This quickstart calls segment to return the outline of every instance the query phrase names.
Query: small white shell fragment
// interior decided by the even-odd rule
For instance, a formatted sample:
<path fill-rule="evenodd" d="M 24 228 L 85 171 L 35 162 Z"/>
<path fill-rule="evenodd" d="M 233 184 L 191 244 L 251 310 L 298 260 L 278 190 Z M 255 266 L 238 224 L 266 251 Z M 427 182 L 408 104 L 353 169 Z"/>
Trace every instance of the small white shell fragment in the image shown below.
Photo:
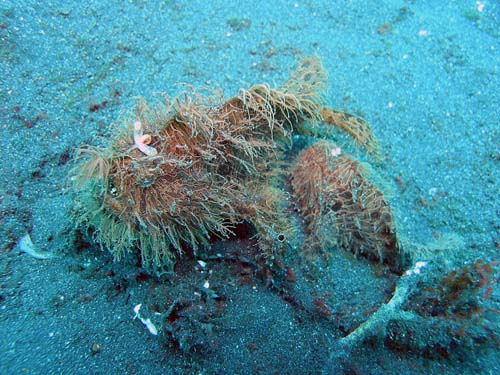
<path fill-rule="evenodd" d="M 340 155 L 341 153 L 342 152 L 340 147 L 338 147 L 332 150 L 331 151 L 331 155 L 335 157 Z"/>
<path fill-rule="evenodd" d="M 139 315 L 139 311 L 142 305 L 143 304 L 139 304 L 135 306 L 134 309 L 133 309 L 136 315 L 134 318 L 135 318 Z"/>
<path fill-rule="evenodd" d="M 423 267 L 428 263 L 423 261 L 419 261 L 417 262 L 416 263 L 415 268 L 418 269 L 422 268 Z"/>
<path fill-rule="evenodd" d="M 428 262 L 420 261 L 415 263 L 414 273 L 419 274 L 422 267 L 423 268 L 427 263 Z"/>
<path fill-rule="evenodd" d="M 198 260 L 197 263 L 203 268 L 205 268 L 206 267 L 207 263 L 202 260 Z"/>
<path fill-rule="evenodd" d="M 414 267 L 412 270 L 408 270 L 404 273 L 407 275 L 416 274 L 420 274 L 421 270 L 425 265 L 426 267 L 427 262 L 423 261 L 420 261 L 416 262 Z"/>
<path fill-rule="evenodd" d="M 140 318 L 140 319 L 144 325 L 145 324 L 147 328 L 151 334 L 156 336 L 158 333 L 157 329 L 154 325 L 149 318 L 147 319 Z"/>
<path fill-rule="evenodd" d="M 210 285 L 208 280 L 206 280 L 204 284 L 203 283 L 203 287 L 206 289 L 209 289 Z"/>
<path fill-rule="evenodd" d="M 151 334 L 156 336 L 158 333 L 158 331 L 154 324 L 153 324 L 149 318 L 145 319 L 141 316 L 139 312 L 142 306 L 142 304 L 137 304 L 134 308 L 135 315 L 133 319 L 139 318 L 139 319 L 146 327 Z"/>
<path fill-rule="evenodd" d="M 18 246 L 21 251 L 37 259 L 49 259 L 54 257 L 54 255 L 50 253 L 48 253 L 40 252 L 37 248 L 33 243 L 29 234 L 28 232 L 27 234 L 22 237 L 18 242 Z"/>

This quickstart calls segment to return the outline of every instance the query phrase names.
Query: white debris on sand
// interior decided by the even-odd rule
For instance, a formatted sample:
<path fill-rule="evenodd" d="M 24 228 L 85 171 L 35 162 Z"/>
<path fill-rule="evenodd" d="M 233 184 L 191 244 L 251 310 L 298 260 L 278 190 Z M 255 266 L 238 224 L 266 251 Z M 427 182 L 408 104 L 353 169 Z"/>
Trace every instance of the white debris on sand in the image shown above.
<path fill-rule="evenodd" d="M 57 257 L 53 253 L 40 251 L 35 245 L 32 241 L 29 233 L 27 233 L 19 240 L 17 245 L 21 252 L 23 252 L 37 259 L 51 259 Z"/>

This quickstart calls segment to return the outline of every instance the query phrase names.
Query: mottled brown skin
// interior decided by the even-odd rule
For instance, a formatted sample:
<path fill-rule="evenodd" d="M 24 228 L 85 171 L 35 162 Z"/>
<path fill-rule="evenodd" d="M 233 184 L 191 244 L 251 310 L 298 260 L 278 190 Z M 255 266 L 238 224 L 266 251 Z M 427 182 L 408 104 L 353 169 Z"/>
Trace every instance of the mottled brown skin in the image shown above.
<path fill-rule="evenodd" d="M 307 234 L 311 237 L 304 251 L 315 253 L 318 248 L 327 248 L 338 247 L 355 254 L 381 263 L 386 262 L 394 272 L 402 273 L 405 266 L 396 235 L 396 231 L 391 209 L 384 196 L 370 180 L 367 168 L 347 154 L 337 154 L 338 147 L 330 141 L 319 141 L 301 153 L 298 157 L 292 171 L 292 184 L 296 203 L 300 209 L 307 225 Z"/>
<path fill-rule="evenodd" d="M 289 204 L 283 183 L 288 170 L 284 167 L 285 151 L 291 146 L 293 134 L 307 134 L 314 123 L 322 120 L 322 94 L 326 81 L 326 75 L 319 61 L 314 58 L 305 58 L 284 84 L 275 90 L 264 84 L 256 85 L 228 100 L 220 98 L 206 98 L 194 91 L 152 108 L 144 102 L 139 103 L 134 116 L 117 129 L 111 141 L 102 148 L 86 147 L 79 151 L 79 162 L 73 173 L 76 190 L 75 219 L 79 226 L 91 232 L 94 240 L 119 259 L 127 252 L 136 251 L 140 253 L 143 266 L 158 272 L 171 271 L 177 259 L 185 254 L 187 247 L 196 255 L 200 246 L 207 245 L 213 235 L 225 238 L 231 235 L 236 225 L 246 221 L 254 228 L 260 251 L 259 259 L 262 265 L 271 269 L 282 268 L 281 257 L 288 248 L 297 246 L 295 235 L 297 228 L 287 210 Z M 344 130 L 350 125 L 363 124 L 363 143 L 374 139 L 366 122 L 353 121 L 354 116 L 346 115 L 346 122 L 331 124 Z M 311 175 L 312 180 L 328 178 L 322 175 Z M 355 136 L 361 132 L 352 130 L 350 134 Z"/>

